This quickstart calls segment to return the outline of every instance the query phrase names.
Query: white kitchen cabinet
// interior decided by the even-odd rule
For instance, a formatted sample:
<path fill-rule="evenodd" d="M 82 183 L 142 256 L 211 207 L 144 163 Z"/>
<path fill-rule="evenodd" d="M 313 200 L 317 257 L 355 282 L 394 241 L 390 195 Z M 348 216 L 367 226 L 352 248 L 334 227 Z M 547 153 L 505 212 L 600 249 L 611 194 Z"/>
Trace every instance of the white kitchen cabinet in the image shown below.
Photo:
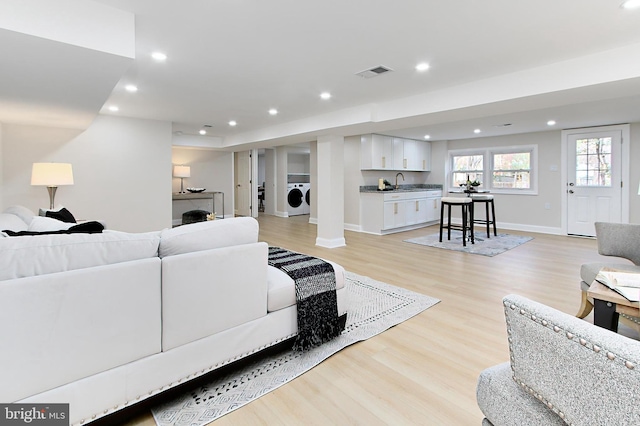
<path fill-rule="evenodd" d="M 393 170 L 393 137 L 374 134 L 361 135 L 361 170 Z"/>
<path fill-rule="evenodd" d="M 397 201 L 388 201 L 384 202 L 383 213 L 384 219 L 384 223 L 383 230 L 385 230 L 402 227 L 406 225 L 406 201 L 402 200 Z"/>
<path fill-rule="evenodd" d="M 399 138 L 393 138 L 393 166 L 394 170 L 405 171 L 430 171 L 430 160 L 431 146 L 429 142 Z"/>
<path fill-rule="evenodd" d="M 440 219 L 440 212 L 441 192 L 440 195 L 434 196 L 430 194 L 425 201 L 425 212 L 426 216 L 425 221 L 428 222 L 435 221 Z"/>
<path fill-rule="evenodd" d="M 383 234 L 418 228 L 439 219 L 439 206 L 442 190 L 424 190 L 426 191 L 377 192 L 361 193 L 361 231 L 377 234 Z"/>

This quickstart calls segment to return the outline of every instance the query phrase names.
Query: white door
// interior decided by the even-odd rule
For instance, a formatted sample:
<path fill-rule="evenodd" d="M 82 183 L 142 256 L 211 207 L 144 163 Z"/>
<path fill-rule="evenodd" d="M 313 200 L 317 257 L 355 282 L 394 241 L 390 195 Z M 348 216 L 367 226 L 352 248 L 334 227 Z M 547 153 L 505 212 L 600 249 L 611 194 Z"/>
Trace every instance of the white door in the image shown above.
<path fill-rule="evenodd" d="M 235 214 L 241 216 L 251 216 L 251 158 L 250 151 L 236 152 L 236 177 L 235 200 Z"/>
<path fill-rule="evenodd" d="M 594 222 L 600 221 L 620 223 L 622 219 L 622 158 L 621 154 L 622 132 L 618 130 L 606 130 L 567 135 L 567 192 L 567 233 L 574 235 L 595 236 Z"/>

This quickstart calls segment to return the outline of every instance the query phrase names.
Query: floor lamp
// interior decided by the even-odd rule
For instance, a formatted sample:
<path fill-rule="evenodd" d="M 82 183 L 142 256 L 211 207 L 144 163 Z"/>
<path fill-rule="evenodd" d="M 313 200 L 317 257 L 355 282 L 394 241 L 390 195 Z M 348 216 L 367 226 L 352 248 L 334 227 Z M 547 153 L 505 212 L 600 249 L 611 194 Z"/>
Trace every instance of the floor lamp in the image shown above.
<path fill-rule="evenodd" d="M 54 209 L 54 200 L 56 191 L 58 186 L 69 185 L 73 185 L 74 183 L 72 168 L 72 165 L 68 163 L 33 163 L 31 181 L 31 185 L 36 186 L 46 186 L 49 194 L 50 205 L 50 209 Z"/>
<path fill-rule="evenodd" d="M 181 184 L 180 193 L 185 193 L 183 185 L 183 179 L 186 178 L 190 177 L 190 166 L 179 165 L 175 165 L 173 169 L 173 176 L 181 179 Z"/>

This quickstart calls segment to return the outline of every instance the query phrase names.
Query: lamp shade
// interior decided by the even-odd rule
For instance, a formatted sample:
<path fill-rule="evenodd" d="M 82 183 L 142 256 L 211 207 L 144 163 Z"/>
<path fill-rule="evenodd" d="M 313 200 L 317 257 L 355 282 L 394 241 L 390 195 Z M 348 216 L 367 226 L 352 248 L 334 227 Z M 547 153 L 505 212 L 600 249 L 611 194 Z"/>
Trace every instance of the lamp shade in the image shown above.
<path fill-rule="evenodd" d="M 74 185 L 72 166 L 70 163 L 33 163 L 31 181 L 31 185 L 37 185 L 55 187 L 65 185 Z"/>
<path fill-rule="evenodd" d="M 175 165 L 173 169 L 173 176 L 175 177 L 182 178 L 186 178 L 190 177 L 190 166 L 176 165 Z"/>

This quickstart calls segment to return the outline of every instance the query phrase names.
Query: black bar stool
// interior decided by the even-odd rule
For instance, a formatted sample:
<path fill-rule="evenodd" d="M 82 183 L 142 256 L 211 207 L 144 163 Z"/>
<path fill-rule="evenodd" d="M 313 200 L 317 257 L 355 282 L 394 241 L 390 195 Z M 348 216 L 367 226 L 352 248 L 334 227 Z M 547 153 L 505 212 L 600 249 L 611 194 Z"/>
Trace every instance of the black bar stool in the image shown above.
<path fill-rule="evenodd" d="M 462 231 L 463 235 L 463 246 L 466 246 L 467 236 L 467 230 L 469 233 L 469 237 L 472 244 L 475 244 L 473 229 L 474 217 L 473 202 L 471 198 L 467 197 L 463 198 L 457 197 L 443 197 L 441 200 L 441 210 L 439 236 L 439 241 L 442 242 L 443 232 L 443 228 L 448 230 L 447 240 L 451 240 L 451 230 L 453 229 Z M 451 223 L 451 206 L 461 206 L 462 220 L 462 224 L 460 225 Z M 448 212 L 447 225 L 444 225 L 444 212 L 445 206 L 447 206 Z"/>
<path fill-rule="evenodd" d="M 497 231 L 495 219 L 495 212 L 494 199 L 493 195 L 481 194 L 471 194 L 471 198 L 473 202 L 473 204 L 478 203 L 485 203 L 485 219 L 474 219 L 474 223 L 486 224 L 486 228 L 487 238 L 490 238 L 490 225 L 493 225 L 494 236 L 497 236 Z"/>

